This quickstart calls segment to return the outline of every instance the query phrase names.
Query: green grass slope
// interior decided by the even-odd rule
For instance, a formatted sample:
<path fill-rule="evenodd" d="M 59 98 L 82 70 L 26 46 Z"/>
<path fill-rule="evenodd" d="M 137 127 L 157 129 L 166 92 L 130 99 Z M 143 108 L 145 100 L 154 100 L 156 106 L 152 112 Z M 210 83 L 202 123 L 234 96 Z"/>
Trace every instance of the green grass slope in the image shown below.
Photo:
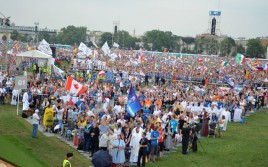
<path fill-rule="evenodd" d="M 167 157 L 160 160 L 155 163 L 149 163 L 145 166 L 154 167 L 160 167 L 164 166 L 173 167 L 183 166 L 192 167 L 245 167 L 261 167 L 268 166 L 268 122 L 268 112 L 257 112 L 245 120 L 249 123 L 245 124 L 235 123 L 228 123 L 227 132 L 224 133 L 224 139 L 214 138 L 204 138 L 200 139 L 201 143 L 206 151 L 204 152 L 198 143 L 199 149 L 197 153 L 191 153 L 185 156 L 181 154 L 181 148 L 179 148 L 178 152 L 170 154 Z M 0 105 L 0 157 L 14 163 L 19 166 L 26 167 L 45 167 L 49 166 L 54 167 L 60 167 L 66 153 L 69 152 L 74 152 L 74 157 L 72 160 L 72 165 L 78 167 L 88 167 L 90 162 L 70 147 L 55 137 L 46 137 L 39 132 L 39 139 L 32 139 L 31 134 L 32 126 L 20 117 L 15 115 L 16 108 L 8 105 Z"/>
<path fill-rule="evenodd" d="M 160 167 L 164 166 L 173 167 L 183 166 L 192 167 L 254 167 L 263 167 L 268 166 L 268 112 L 257 112 L 249 117 L 247 120 L 248 124 L 232 123 L 228 123 L 227 132 L 224 132 L 224 136 L 223 139 L 215 138 L 204 138 L 200 139 L 201 143 L 206 151 L 204 152 L 201 147 L 198 143 L 198 152 L 196 153 L 191 152 L 190 154 L 185 156 L 181 154 L 181 148 L 179 148 L 178 152 L 173 154 L 169 154 L 168 157 L 160 160 L 156 163 L 149 163 L 148 167 Z"/>
<path fill-rule="evenodd" d="M 69 146 L 62 142 L 56 137 L 47 137 L 38 132 L 39 139 L 31 139 L 32 126 L 27 122 L 20 117 L 22 116 L 16 116 L 16 108 L 8 105 L 0 105 L 0 158 L 2 158 L 22 167 L 58 167 L 62 166 L 62 162 L 67 152 L 73 152 L 74 156 L 71 161 L 73 166 L 82 167 L 88 167 L 90 164 L 89 160 L 82 156 Z"/>

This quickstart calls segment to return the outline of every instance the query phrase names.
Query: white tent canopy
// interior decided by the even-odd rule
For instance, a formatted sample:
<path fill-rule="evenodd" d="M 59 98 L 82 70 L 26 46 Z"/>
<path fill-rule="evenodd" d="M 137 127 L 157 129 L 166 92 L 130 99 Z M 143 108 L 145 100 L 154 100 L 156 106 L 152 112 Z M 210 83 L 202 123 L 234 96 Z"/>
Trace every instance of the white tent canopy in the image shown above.
<path fill-rule="evenodd" d="M 37 50 L 30 50 L 32 51 L 28 51 L 20 53 L 15 56 L 20 57 L 34 58 L 36 58 L 49 59 L 53 57 L 49 55 Z"/>
<path fill-rule="evenodd" d="M 51 64 L 52 56 L 42 52 L 38 50 L 30 50 L 32 51 L 28 51 L 20 53 L 16 55 L 16 66 L 19 67 L 21 63 L 21 62 L 25 61 L 29 61 L 29 59 L 37 59 L 38 61 L 38 66 L 40 67 L 44 67 L 45 63 L 46 64 L 49 71 L 51 71 Z"/>

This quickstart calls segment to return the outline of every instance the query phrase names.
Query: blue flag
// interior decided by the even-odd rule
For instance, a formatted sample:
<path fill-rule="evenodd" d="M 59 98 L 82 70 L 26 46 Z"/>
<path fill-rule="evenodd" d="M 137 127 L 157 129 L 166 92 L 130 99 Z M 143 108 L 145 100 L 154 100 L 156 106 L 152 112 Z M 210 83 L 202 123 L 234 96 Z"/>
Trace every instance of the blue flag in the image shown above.
<path fill-rule="evenodd" d="M 228 83 L 232 90 L 235 86 L 235 85 L 233 81 L 226 75 L 225 76 L 226 82 Z"/>
<path fill-rule="evenodd" d="M 136 95 L 134 90 L 131 84 L 130 90 L 128 96 L 127 106 L 126 109 L 129 114 L 133 117 L 135 116 L 135 112 L 136 114 L 142 107 L 142 106 Z"/>

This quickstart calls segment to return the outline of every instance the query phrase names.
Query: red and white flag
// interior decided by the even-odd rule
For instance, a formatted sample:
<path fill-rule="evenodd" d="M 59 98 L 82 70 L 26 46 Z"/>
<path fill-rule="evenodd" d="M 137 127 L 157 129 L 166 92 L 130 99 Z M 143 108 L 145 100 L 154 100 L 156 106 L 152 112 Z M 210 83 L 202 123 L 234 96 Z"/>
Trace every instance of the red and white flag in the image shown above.
<path fill-rule="evenodd" d="M 70 92 L 72 94 L 74 94 L 79 95 L 84 93 L 87 89 L 87 88 L 75 80 L 71 77 L 68 77 L 66 83 L 66 87 L 65 85 L 66 90 Z"/>
<path fill-rule="evenodd" d="M 203 59 L 199 58 L 196 60 L 201 63 L 202 61 L 203 63 Z"/>
<path fill-rule="evenodd" d="M 105 72 L 104 71 L 100 71 L 98 75 L 98 77 L 104 77 L 105 76 Z"/>

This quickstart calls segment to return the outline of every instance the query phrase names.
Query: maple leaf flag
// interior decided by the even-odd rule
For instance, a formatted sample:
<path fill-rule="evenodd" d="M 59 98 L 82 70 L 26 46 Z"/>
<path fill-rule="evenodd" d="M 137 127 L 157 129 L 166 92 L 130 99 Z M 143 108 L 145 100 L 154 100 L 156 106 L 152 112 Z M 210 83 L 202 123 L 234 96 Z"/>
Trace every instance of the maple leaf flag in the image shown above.
<path fill-rule="evenodd" d="M 79 95 L 84 93 L 87 89 L 87 88 L 75 80 L 71 77 L 68 77 L 66 83 L 66 87 L 65 85 L 66 90 L 70 92 L 72 94 L 74 94 Z"/>

